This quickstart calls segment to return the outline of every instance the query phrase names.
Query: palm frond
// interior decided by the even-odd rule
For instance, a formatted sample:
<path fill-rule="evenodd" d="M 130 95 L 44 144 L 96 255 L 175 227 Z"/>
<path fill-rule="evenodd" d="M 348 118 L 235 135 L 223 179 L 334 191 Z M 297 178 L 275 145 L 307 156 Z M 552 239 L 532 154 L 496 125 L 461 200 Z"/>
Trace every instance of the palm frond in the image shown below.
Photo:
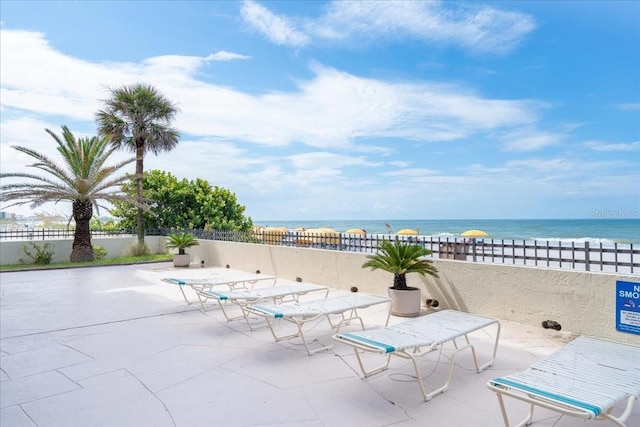
<path fill-rule="evenodd" d="M 119 186 L 130 179 L 127 175 L 116 177 L 112 176 L 123 167 L 136 160 L 132 158 L 110 165 L 104 166 L 115 149 L 107 138 L 84 138 L 76 139 L 71 131 L 66 126 L 62 126 L 62 137 L 48 129 L 45 130 L 54 139 L 66 169 L 43 154 L 27 147 L 15 146 L 13 148 L 33 158 L 37 161 L 29 166 L 43 171 L 47 175 L 41 175 L 30 173 L 0 173 L 0 179 L 17 178 L 25 180 L 18 183 L 2 184 L 0 198 L 2 202 L 13 201 L 12 206 L 30 203 L 34 207 L 49 202 L 89 200 L 97 207 L 96 200 L 105 197 L 116 200 L 127 200 L 117 197 Z M 118 189 L 111 192 L 107 192 L 111 188 Z"/>
<path fill-rule="evenodd" d="M 421 246 L 398 242 L 383 241 L 379 247 L 377 253 L 367 256 L 367 261 L 361 266 L 364 268 L 369 268 L 373 270 L 382 270 L 392 273 L 396 276 L 404 276 L 410 273 L 416 273 L 422 276 L 429 275 L 438 277 L 437 270 L 431 260 L 424 258 L 432 253 Z M 397 283 L 396 279 L 393 283 Z"/>
<path fill-rule="evenodd" d="M 111 98 L 104 100 L 105 108 L 97 113 L 96 118 L 99 124 L 99 133 L 109 137 L 114 145 L 121 147 L 126 146 L 133 150 L 137 141 L 141 141 L 145 151 L 150 151 L 155 154 L 173 149 L 176 145 L 180 137 L 178 131 L 169 127 L 179 109 L 152 86 L 141 84 L 134 84 L 118 88 L 110 88 Z"/>

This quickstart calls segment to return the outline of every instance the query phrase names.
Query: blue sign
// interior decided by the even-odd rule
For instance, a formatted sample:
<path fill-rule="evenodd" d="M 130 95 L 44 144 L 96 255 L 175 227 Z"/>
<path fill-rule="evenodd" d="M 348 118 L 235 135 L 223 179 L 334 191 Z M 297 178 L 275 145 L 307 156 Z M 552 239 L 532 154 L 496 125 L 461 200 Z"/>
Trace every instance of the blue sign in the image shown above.
<path fill-rule="evenodd" d="M 640 335 L 640 282 L 616 281 L 616 329 L 622 332 L 631 333 Z"/>

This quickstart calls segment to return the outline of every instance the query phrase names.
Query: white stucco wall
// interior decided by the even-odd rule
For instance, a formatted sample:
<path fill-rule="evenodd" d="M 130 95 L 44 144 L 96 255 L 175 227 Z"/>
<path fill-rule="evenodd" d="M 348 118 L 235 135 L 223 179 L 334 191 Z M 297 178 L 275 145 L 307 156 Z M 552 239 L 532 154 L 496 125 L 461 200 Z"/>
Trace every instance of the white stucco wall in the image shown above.
<path fill-rule="evenodd" d="M 542 320 L 554 320 L 562 325 L 563 331 L 640 344 L 640 336 L 619 332 L 615 328 L 616 280 L 640 282 L 640 276 L 585 272 L 517 266 L 488 264 L 446 260 L 433 260 L 440 273 L 440 278 L 422 278 L 416 275 L 408 275 L 408 284 L 423 289 L 423 303 L 426 298 L 438 299 L 441 306 L 532 325 L 541 325 Z M 209 241 L 200 241 L 200 246 L 190 249 L 193 264 L 199 264 L 203 259 L 206 266 L 227 266 L 239 270 L 269 274 L 293 280 L 299 277 L 303 280 L 345 290 L 353 286 L 364 292 L 386 295 L 386 290 L 392 283 L 392 276 L 386 272 L 361 269 L 367 254 L 314 249 Z"/>
<path fill-rule="evenodd" d="M 128 248 L 137 241 L 137 237 L 96 237 L 91 239 L 92 244 L 104 246 L 107 251 L 107 258 L 126 256 Z M 23 245 L 27 244 L 30 250 L 34 252 L 29 244 L 29 241 L 2 241 L 0 244 L 0 265 L 18 264 L 20 257 L 24 259 L 27 264 L 33 262 L 22 250 Z M 54 246 L 54 254 L 52 262 L 62 262 L 69 261 L 72 248 L 73 239 L 49 239 L 45 240 L 33 240 L 34 243 L 41 246 L 46 242 Z M 166 238 L 161 236 L 145 236 L 145 242 L 150 248 L 152 253 L 156 254 L 165 252 L 164 245 Z"/>
<path fill-rule="evenodd" d="M 622 280 L 640 283 L 640 275 L 626 275 L 467 262 L 435 259 L 434 262 L 440 273 L 440 278 L 408 276 L 408 284 L 423 289 L 423 303 L 426 298 L 437 299 L 443 308 L 451 308 L 526 324 L 539 326 L 543 320 L 554 320 L 562 325 L 563 331 L 640 344 L 640 336 L 615 331 L 616 299 L 616 280 Z M 344 290 L 356 286 L 360 291 L 383 295 L 392 283 L 392 277 L 389 273 L 361 268 L 367 254 L 347 252 L 254 244 L 200 240 L 200 245 L 189 249 L 193 269 L 204 261 L 205 267 L 228 266 L 233 269 L 274 275 L 278 277 L 294 280 L 298 277 L 307 282 L 317 283 Z M 94 238 L 92 242 L 106 247 L 110 257 L 121 256 L 136 239 L 132 238 Z M 15 264 L 20 256 L 24 257 L 20 247 L 26 242 L 0 242 L 0 263 Z M 54 262 L 68 260 L 72 240 L 48 240 L 56 246 Z M 145 241 L 155 253 L 163 253 L 165 237 L 147 236 Z"/>

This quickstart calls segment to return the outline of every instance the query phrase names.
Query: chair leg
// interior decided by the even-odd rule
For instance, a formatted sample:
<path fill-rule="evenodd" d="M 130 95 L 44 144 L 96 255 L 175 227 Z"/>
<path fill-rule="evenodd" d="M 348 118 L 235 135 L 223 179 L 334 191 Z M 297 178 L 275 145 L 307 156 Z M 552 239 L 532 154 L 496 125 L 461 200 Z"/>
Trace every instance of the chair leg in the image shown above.
<path fill-rule="evenodd" d="M 387 359 L 386 363 L 376 368 L 370 370 L 366 370 L 364 366 L 363 362 L 357 348 L 354 346 L 354 352 L 359 365 L 364 377 L 367 378 L 388 369 L 390 363 L 391 355 L 387 353 Z"/>
<path fill-rule="evenodd" d="M 617 418 L 612 414 L 613 408 L 610 408 L 604 415 L 603 413 L 603 418 L 611 420 L 614 423 L 619 426 L 624 427 L 626 426 L 625 422 L 633 410 L 636 399 L 635 395 L 631 395 L 628 399 L 625 409 Z"/>
<path fill-rule="evenodd" d="M 188 305 L 192 304 L 192 302 L 188 300 L 188 299 L 185 293 L 184 288 L 185 285 L 178 285 L 182 294 L 183 297 L 185 301 Z"/>
<path fill-rule="evenodd" d="M 291 337 L 300 336 L 304 346 L 309 356 L 318 353 L 318 352 L 328 350 L 332 348 L 332 344 L 324 346 L 319 346 L 321 347 L 311 350 L 311 349 L 304 334 L 303 328 L 304 324 L 310 321 L 317 319 L 317 316 L 312 319 L 304 320 L 294 319 L 296 318 L 290 319 L 284 319 L 295 323 L 298 329 L 298 333 Z M 339 330 L 340 325 L 339 323 L 338 330 Z M 331 323 L 330 319 L 329 321 L 330 325 Z"/>
<path fill-rule="evenodd" d="M 503 396 L 500 392 L 496 392 L 500 407 L 505 427 L 510 427 L 510 425 L 504 402 Z M 531 403 L 527 416 L 523 420 L 518 423 L 515 427 L 522 427 L 531 425 L 531 423 L 535 406 Z"/>

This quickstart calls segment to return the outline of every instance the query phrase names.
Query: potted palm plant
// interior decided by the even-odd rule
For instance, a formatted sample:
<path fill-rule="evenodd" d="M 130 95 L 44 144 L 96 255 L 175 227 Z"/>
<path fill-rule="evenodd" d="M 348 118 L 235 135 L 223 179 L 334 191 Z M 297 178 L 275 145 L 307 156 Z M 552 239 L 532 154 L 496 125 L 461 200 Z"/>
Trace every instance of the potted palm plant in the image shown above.
<path fill-rule="evenodd" d="M 191 247 L 199 245 L 199 243 L 195 236 L 189 233 L 183 232 L 168 235 L 165 245 L 166 249 L 177 249 L 178 253 L 173 255 L 173 262 L 175 267 L 188 267 L 190 264 L 190 255 L 185 252 L 185 249 Z"/>
<path fill-rule="evenodd" d="M 383 241 L 376 254 L 368 255 L 367 260 L 361 267 L 375 270 L 380 269 L 394 274 L 394 281 L 393 286 L 389 288 L 388 293 L 392 301 L 391 313 L 396 316 L 409 317 L 415 317 L 420 313 L 421 293 L 419 288 L 407 286 L 406 274 L 416 273 L 422 276 L 428 275 L 438 277 L 437 270 L 432 261 L 422 257 L 429 256 L 432 252 L 420 246 L 397 241 L 398 242 Z"/>

